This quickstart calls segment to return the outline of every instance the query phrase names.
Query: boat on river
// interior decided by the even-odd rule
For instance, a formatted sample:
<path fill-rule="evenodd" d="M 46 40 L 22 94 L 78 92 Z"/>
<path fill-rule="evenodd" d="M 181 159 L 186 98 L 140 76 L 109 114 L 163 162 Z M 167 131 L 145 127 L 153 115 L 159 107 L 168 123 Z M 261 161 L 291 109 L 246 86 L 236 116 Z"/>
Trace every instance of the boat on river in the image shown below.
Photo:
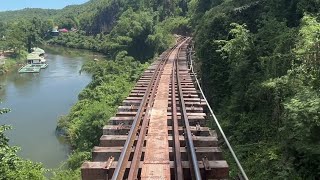
<path fill-rule="evenodd" d="M 44 56 L 45 51 L 37 47 L 37 49 L 32 52 L 33 53 L 28 54 L 26 62 L 28 63 L 22 67 L 17 71 L 20 73 L 39 73 L 41 69 L 45 69 L 48 65 Z"/>

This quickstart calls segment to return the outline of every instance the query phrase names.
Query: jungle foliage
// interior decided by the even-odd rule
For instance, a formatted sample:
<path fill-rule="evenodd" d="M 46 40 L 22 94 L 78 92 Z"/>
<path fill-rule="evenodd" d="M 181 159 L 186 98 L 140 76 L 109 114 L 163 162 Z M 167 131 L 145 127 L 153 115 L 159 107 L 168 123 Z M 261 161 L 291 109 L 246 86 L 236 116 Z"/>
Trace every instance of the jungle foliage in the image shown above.
<path fill-rule="evenodd" d="M 284 0 L 258 1 L 250 0 L 216 1 L 197 0 L 193 5 L 191 22 L 196 27 L 195 40 L 196 54 L 201 65 L 202 81 L 209 99 L 220 119 L 243 165 L 251 179 L 319 179 L 320 165 L 320 120 L 319 63 L 319 42 L 320 22 L 318 18 L 319 8 L 319 1 L 293 0 Z M 194 18 L 201 18 L 200 22 Z"/>
<path fill-rule="evenodd" d="M 17 19 L 16 21 L 2 22 L 0 20 L 0 54 L 2 55 L 3 52 L 6 52 L 7 60 L 8 64 L 4 65 L 5 66 L 0 65 L 0 73 L 7 71 L 10 66 L 15 64 L 19 62 L 23 62 L 27 56 L 28 52 L 31 52 L 33 47 L 37 47 L 45 42 L 44 41 L 48 36 L 47 30 L 52 27 L 52 23 L 47 21 L 42 20 L 41 18 L 33 17 L 33 18 L 22 20 Z"/>
<path fill-rule="evenodd" d="M 162 21 L 160 21 L 161 18 L 158 12 L 153 11 L 150 9 L 135 9 L 133 5 L 122 11 L 118 17 L 114 17 L 118 20 L 110 25 L 112 27 L 107 33 L 102 29 L 89 34 L 85 27 L 76 32 L 65 33 L 48 41 L 48 43 L 61 45 L 76 48 L 88 49 L 106 54 L 114 59 L 118 52 L 126 51 L 137 60 L 144 61 L 150 59 L 156 54 L 168 48 L 172 44 L 174 39 L 172 33 L 182 33 L 189 32 L 190 28 L 188 24 L 188 18 L 177 16 L 173 16 Z"/>

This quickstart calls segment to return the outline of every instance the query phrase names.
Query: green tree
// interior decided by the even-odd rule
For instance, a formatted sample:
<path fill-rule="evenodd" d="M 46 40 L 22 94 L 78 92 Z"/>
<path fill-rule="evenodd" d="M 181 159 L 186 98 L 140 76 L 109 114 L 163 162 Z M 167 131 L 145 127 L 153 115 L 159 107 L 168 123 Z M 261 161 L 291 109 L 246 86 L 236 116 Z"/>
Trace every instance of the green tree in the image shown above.
<path fill-rule="evenodd" d="M 19 54 L 21 50 L 25 49 L 26 42 L 27 36 L 26 38 L 25 30 L 21 27 L 19 23 L 12 23 L 8 25 L 8 29 L 6 35 L 5 34 L 6 40 L 6 44 L 8 49 L 10 49 L 14 50 L 16 54 Z"/>
<path fill-rule="evenodd" d="M 298 42 L 296 47 L 294 51 L 297 57 L 298 61 L 304 65 L 308 73 L 311 73 L 313 76 L 312 80 L 313 84 L 314 85 L 319 88 L 320 86 L 320 73 L 319 69 L 320 63 L 320 23 L 315 19 L 317 18 L 307 15 L 305 15 L 302 20 L 301 28 L 299 32 Z"/>

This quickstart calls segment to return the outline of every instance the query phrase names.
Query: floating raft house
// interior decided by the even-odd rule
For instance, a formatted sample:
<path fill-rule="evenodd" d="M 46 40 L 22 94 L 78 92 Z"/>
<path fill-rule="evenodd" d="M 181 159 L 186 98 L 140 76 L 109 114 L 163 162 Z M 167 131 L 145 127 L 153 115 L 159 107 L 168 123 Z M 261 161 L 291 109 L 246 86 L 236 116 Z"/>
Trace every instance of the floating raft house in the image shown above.
<path fill-rule="evenodd" d="M 32 53 L 28 54 L 27 59 L 27 65 L 26 65 L 22 67 L 17 71 L 20 73 L 39 73 L 41 69 L 44 69 L 49 65 L 45 63 L 46 61 L 43 56 L 44 56 L 45 52 L 45 51 L 39 48 L 34 48 L 34 50 Z"/>
<path fill-rule="evenodd" d="M 41 69 L 41 65 L 28 64 L 22 67 L 17 71 L 20 73 L 39 73 Z"/>

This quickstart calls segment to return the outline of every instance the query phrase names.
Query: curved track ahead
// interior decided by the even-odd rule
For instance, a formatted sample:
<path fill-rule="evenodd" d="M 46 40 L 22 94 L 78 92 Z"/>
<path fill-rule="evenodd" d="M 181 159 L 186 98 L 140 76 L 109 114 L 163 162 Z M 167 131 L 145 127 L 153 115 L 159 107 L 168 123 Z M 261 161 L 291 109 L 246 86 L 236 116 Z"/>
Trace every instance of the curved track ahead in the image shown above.
<path fill-rule="evenodd" d="M 164 52 L 144 73 L 127 99 L 123 101 L 122 106 L 119 106 L 117 115 L 109 120 L 109 124 L 104 127 L 99 146 L 93 148 L 92 153 L 92 161 L 83 163 L 81 170 L 83 180 L 120 179 L 227 179 L 229 171 L 227 162 L 223 159 L 221 149 L 217 146 L 218 142 L 216 132 L 204 126 L 206 125 L 206 115 L 204 111 L 206 104 L 200 96 L 194 84 L 194 80 L 190 73 L 187 63 L 187 47 L 191 38 L 180 38 L 174 47 Z"/>

